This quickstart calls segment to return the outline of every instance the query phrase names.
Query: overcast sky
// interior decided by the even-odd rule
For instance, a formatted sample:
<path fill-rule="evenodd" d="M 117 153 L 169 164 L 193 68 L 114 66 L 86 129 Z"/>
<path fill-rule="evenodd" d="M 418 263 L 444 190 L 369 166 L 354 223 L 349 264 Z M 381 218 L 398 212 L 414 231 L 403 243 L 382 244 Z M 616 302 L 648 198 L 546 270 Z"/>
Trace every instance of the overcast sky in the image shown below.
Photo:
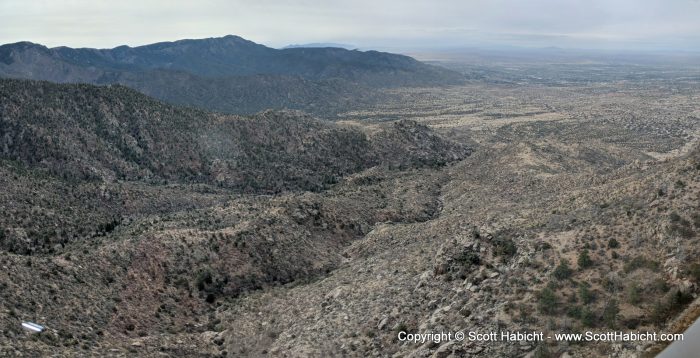
<path fill-rule="evenodd" d="M 246 1 L 202 0 L 196 1 L 150 0 L 0 0 L 0 44 L 26 40 L 51 46 L 91 47 L 106 48 L 124 44 L 132 46 L 185 38 L 218 37 L 231 33 L 272 47 L 279 47 L 294 43 L 326 42 L 347 43 L 363 48 L 374 48 L 395 50 L 446 47 L 510 46 L 657 50 L 661 49 L 700 51 L 700 0 L 432 0 L 338 0 L 316 1 L 298 0 L 284 1 L 264 0 Z"/>

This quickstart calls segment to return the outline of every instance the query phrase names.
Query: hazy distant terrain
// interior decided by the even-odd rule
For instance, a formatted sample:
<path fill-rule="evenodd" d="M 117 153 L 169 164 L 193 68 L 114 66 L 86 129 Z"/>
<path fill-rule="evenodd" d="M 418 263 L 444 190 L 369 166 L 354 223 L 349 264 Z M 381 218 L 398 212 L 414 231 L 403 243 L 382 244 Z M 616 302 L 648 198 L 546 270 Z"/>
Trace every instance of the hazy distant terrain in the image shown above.
<path fill-rule="evenodd" d="M 329 47 L 338 48 L 342 48 L 350 50 L 358 48 L 355 46 L 347 44 L 333 43 L 309 43 L 305 44 L 293 44 L 283 47 L 283 49 L 296 48 L 322 48 Z"/>

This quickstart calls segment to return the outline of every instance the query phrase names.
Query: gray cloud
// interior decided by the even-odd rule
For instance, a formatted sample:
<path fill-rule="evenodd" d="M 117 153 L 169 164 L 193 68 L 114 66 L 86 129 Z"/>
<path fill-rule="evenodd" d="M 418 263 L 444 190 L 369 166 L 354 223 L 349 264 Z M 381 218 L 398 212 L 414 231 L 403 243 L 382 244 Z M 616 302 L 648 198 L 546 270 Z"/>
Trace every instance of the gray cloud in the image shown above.
<path fill-rule="evenodd" d="M 385 48 L 389 49 L 474 46 L 484 45 L 553 46 L 580 48 L 611 48 L 700 50 L 700 2 L 696 0 L 487 0 L 401 1 L 395 0 L 315 1 L 303 0 L 281 1 L 266 0 L 244 1 L 203 0 L 197 1 L 145 0 L 96 1 L 92 0 L 1 0 L 0 8 L 0 43 L 28 40 L 52 46 L 65 45 L 72 46 L 111 47 L 123 44 L 136 45 L 182 38 L 198 38 L 234 34 L 272 46 L 310 42 L 339 42 L 356 44 L 361 47 Z"/>

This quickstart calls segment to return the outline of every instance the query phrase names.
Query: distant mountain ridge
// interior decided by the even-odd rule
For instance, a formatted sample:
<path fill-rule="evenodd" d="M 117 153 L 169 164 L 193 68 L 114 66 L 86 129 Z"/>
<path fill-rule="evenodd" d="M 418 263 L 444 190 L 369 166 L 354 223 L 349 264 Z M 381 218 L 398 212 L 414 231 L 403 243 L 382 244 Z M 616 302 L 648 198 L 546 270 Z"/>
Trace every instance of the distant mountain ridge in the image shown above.
<path fill-rule="evenodd" d="M 22 42 L 0 46 L 0 77 L 45 80 L 62 83 L 123 84 L 168 102 L 230 113 L 251 113 L 270 108 L 286 108 L 306 110 L 315 114 L 328 114 L 351 105 L 360 105 L 373 98 L 365 93 L 372 89 L 399 86 L 428 86 L 459 83 L 463 79 L 458 73 L 438 67 L 425 64 L 407 56 L 374 51 L 362 51 L 328 47 L 273 49 L 236 36 L 229 35 L 224 37 L 158 43 L 135 47 L 121 46 L 111 49 L 72 48 L 66 47 L 49 48 L 29 42 Z"/>

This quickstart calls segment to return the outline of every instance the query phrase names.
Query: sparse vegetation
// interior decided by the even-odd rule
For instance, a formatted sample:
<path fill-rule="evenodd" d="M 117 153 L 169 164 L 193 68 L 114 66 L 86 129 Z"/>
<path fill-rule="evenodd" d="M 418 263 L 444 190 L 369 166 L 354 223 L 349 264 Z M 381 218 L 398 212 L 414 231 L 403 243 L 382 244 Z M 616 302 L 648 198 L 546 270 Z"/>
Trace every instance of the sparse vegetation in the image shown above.
<path fill-rule="evenodd" d="M 583 304 L 588 304 L 594 301 L 595 297 L 595 296 L 589 287 L 590 285 L 586 283 L 580 283 L 579 286 L 578 292 L 579 296 L 580 299 Z"/>
<path fill-rule="evenodd" d="M 619 308 L 617 300 L 611 299 L 605 306 L 602 316 L 604 322 L 608 328 L 615 328 L 616 326 L 619 312 Z"/>
<path fill-rule="evenodd" d="M 690 264 L 688 268 L 688 272 L 690 276 L 696 283 L 700 283 L 700 263 L 692 263 L 694 264 Z"/>
<path fill-rule="evenodd" d="M 580 269 L 585 269 L 590 267 L 593 266 L 593 262 L 589 255 L 588 249 L 584 249 L 579 253 L 578 260 L 577 262 Z"/>
<path fill-rule="evenodd" d="M 559 264 L 555 269 L 553 272 L 553 276 L 557 279 L 562 280 L 568 279 L 572 275 L 573 271 L 570 267 L 567 259 L 562 259 Z"/>
<path fill-rule="evenodd" d="M 466 251 L 465 251 L 458 257 L 457 261 L 468 267 L 469 266 L 475 265 L 479 265 L 481 261 L 481 260 L 477 253 L 474 252 L 470 250 Z"/>
<path fill-rule="evenodd" d="M 657 271 L 659 268 L 659 263 L 646 257 L 642 256 L 636 256 L 624 264 L 624 272 L 629 273 L 635 271 L 635 270 L 644 268 L 653 271 Z"/>
<path fill-rule="evenodd" d="M 495 238 L 494 241 L 495 248 L 494 249 L 494 253 L 498 256 L 503 256 L 508 257 L 513 256 L 517 252 L 517 248 L 513 240 L 509 238 Z"/>
<path fill-rule="evenodd" d="M 630 304 L 637 305 L 641 302 L 642 298 L 642 290 L 637 283 L 631 282 L 633 283 L 628 284 L 627 289 L 627 295 L 628 301 Z"/>
<path fill-rule="evenodd" d="M 584 308 L 581 313 L 580 318 L 581 324 L 585 327 L 593 327 L 595 326 L 596 318 L 595 314 L 590 310 L 586 308 Z"/>
<path fill-rule="evenodd" d="M 546 314 L 553 314 L 556 312 L 556 308 L 558 304 L 558 300 L 554 291 L 550 287 L 546 287 L 537 294 L 539 307 L 540 311 Z"/>
<path fill-rule="evenodd" d="M 679 290 L 673 290 L 664 295 L 658 302 L 654 304 L 651 316 L 652 321 L 657 324 L 662 324 L 670 317 L 682 309 L 684 306 L 692 301 L 692 296 Z"/>

